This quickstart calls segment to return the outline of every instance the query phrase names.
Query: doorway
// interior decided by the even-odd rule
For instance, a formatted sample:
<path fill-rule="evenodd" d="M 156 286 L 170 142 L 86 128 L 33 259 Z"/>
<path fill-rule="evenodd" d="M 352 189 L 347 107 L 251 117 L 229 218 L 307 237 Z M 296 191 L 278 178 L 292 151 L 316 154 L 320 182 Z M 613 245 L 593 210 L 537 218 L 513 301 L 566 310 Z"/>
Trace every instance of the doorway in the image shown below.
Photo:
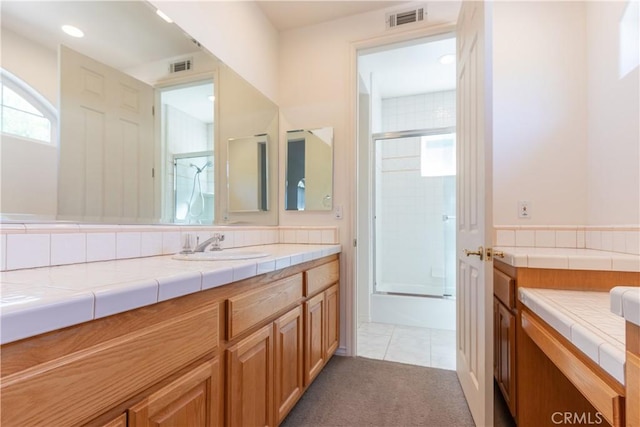
<path fill-rule="evenodd" d="M 212 80 L 205 80 L 163 88 L 160 93 L 161 115 L 162 167 L 162 217 L 166 222 L 184 224 L 214 224 L 214 176 L 214 84 Z"/>
<path fill-rule="evenodd" d="M 358 332 L 356 353 L 360 356 L 452 370 L 456 368 L 455 337 L 455 215 L 456 185 L 455 147 L 456 99 L 455 38 L 453 34 L 445 34 L 358 51 L 359 98 L 358 117 L 359 141 L 358 212 Z"/>

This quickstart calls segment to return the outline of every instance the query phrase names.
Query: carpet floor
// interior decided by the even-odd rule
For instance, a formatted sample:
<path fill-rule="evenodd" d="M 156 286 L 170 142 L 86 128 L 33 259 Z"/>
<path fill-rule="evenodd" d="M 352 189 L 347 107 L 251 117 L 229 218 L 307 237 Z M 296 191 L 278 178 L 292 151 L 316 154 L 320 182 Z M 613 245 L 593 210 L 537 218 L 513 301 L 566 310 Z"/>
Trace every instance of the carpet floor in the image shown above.
<path fill-rule="evenodd" d="M 475 426 L 456 375 L 454 371 L 408 365 L 392 362 L 375 360 L 358 357 L 354 358 L 334 356 L 315 380 L 283 422 L 281 427 L 328 426 L 347 426 L 351 427 L 368 426 L 392 427 L 425 426 L 444 427 Z"/>

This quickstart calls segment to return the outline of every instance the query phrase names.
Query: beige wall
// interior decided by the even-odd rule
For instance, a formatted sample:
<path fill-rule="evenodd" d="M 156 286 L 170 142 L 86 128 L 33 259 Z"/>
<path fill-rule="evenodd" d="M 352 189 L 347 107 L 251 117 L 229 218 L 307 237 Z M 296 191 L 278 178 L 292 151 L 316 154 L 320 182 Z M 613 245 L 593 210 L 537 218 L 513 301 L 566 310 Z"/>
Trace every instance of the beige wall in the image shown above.
<path fill-rule="evenodd" d="M 493 45 L 493 78 L 494 132 L 493 149 L 494 225 L 556 225 L 585 224 L 587 220 L 587 139 L 586 32 L 584 4 L 575 2 L 496 2 L 494 6 Z M 530 201 L 531 219 L 518 218 L 518 200 Z"/>
<path fill-rule="evenodd" d="M 185 31 L 197 40 L 212 53 L 273 101 L 277 103 L 278 89 L 278 33 L 261 11 L 258 5 L 251 1 L 175 1 L 151 0 L 150 2 L 162 10 L 169 16 Z"/>
<path fill-rule="evenodd" d="M 43 219 L 51 219 L 55 217 L 57 209 L 57 163 L 58 159 L 57 146 L 5 135 L 2 135 L 2 142 L 0 146 L 0 153 L 2 176 L 0 192 L 0 212 L 4 214 L 31 214 Z M 42 95 L 57 108 L 58 93 L 57 52 L 45 48 L 3 28 L 2 35 L 1 63 L 4 68 L 28 84 Z"/>
<path fill-rule="evenodd" d="M 624 12 L 627 2 L 589 2 L 587 8 L 588 108 L 588 225 L 619 225 L 640 224 L 640 110 L 639 106 L 640 78 L 638 66 L 630 73 L 621 78 L 618 71 L 618 52 L 620 51 L 619 26 L 620 19 Z"/>

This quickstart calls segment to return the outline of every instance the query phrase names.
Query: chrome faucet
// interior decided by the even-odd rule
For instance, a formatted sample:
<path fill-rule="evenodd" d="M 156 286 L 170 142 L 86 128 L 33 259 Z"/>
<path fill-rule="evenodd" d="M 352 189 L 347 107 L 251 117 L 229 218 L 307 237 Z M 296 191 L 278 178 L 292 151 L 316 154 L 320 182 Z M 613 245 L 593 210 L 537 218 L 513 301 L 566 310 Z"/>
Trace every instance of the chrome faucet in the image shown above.
<path fill-rule="evenodd" d="M 220 242 L 224 241 L 225 237 L 223 233 L 214 233 L 213 236 L 202 243 L 198 244 L 194 250 L 194 252 L 204 252 L 207 248 L 207 247 L 211 246 L 210 251 L 219 251 L 223 249 L 220 245 Z"/>

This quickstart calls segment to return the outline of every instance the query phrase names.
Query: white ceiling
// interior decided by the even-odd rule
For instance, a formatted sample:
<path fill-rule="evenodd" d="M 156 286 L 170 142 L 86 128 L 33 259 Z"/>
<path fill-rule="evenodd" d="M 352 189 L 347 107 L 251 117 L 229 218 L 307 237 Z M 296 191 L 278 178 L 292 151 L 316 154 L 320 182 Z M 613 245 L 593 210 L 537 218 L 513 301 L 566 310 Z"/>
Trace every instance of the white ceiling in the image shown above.
<path fill-rule="evenodd" d="M 313 25 L 357 14 L 404 4 L 409 3 L 405 1 L 318 1 L 305 1 L 295 0 L 281 1 L 259 0 L 256 2 L 265 15 L 277 30 L 283 31 L 306 26 Z"/>
<path fill-rule="evenodd" d="M 214 104 L 209 100 L 209 96 L 214 95 L 214 90 L 213 83 L 205 83 L 186 87 L 183 87 L 171 90 L 163 91 L 161 96 L 161 100 L 163 104 L 171 105 L 204 123 L 213 123 L 214 108 Z"/>
<path fill-rule="evenodd" d="M 176 25 L 167 23 L 155 14 L 155 10 L 147 3 L 142 1 L 3 1 L 1 6 L 2 18 L 2 26 L 51 49 L 57 50 L 58 44 L 64 44 L 77 51 L 120 70 L 127 69 L 167 58 L 183 55 L 201 50 Z M 60 29 L 63 24 L 71 24 L 84 31 L 85 37 L 78 39 L 64 34 Z"/>
<path fill-rule="evenodd" d="M 132 69 L 146 63 L 183 56 L 200 50 L 182 30 L 174 24 L 168 24 L 156 15 L 151 5 L 143 1 L 26 1 L 2 0 L 2 26 L 56 51 L 58 44 L 64 44 L 75 50 L 120 70 Z M 445 75 L 446 69 L 435 62 L 443 52 L 454 53 L 456 47 L 445 42 L 435 42 L 427 45 L 406 46 L 394 52 L 372 54 L 362 58 L 361 71 L 374 72 L 375 78 L 384 97 L 400 96 L 414 91 L 426 92 L 455 88 L 455 74 L 453 80 Z M 411 3 L 403 1 L 263 1 L 256 2 L 266 16 L 279 31 L 306 26 L 370 11 Z M 59 29 L 64 23 L 79 26 L 86 33 L 84 38 L 76 39 L 66 35 Z M 412 81 L 413 90 L 407 85 Z"/>
<path fill-rule="evenodd" d="M 455 38 L 432 40 L 424 39 L 408 43 L 385 46 L 385 50 L 368 53 L 364 52 L 359 58 L 358 69 L 360 75 L 367 84 L 371 79 L 367 76 L 372 76 L 375 86 L 376 94 L 383 98 L 388 98 L 456 89 L 456 64 L 442 65 L 438 59 L 445 54 L 456 54 Z"/>

